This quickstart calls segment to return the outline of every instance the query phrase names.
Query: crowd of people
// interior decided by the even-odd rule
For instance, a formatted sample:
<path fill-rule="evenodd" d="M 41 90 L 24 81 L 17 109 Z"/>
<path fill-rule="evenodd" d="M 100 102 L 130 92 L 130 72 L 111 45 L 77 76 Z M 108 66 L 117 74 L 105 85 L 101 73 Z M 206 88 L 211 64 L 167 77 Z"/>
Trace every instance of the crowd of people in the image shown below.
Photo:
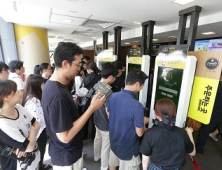
<path fill-rule="evenodd" d="M 135 99 L 135 95 L 142 89 L 148 76 L 142 70 L 133 70 L 128 73 L 126 78 L 122 68 L 122 64 L 118 61 L 103 64 L 101 70 L 98 70 L 96 63 L 90 61 L 89 56 L 82 57 L 83 51 L 80 47 L 73 43 L 66 42 L 60 42 L 54 52 L 54 68 L 48 63 L 44 63 L 35 66 L 33 74 L 28 76 L 25 85 L 21 77 L 25 70 L 22 61 L 16 60 L 10 61 L 8 65 L 0 61 L 0 145 L 1 153 L 0 158 L 1 168 L 4 170 L 14 170 L 18 169 L 27 170 L 42 170 L 52 168 L 55 170 L 81 170 L 83 167 L 83 159 L 86 154 L 82 152 L 83 146 L 83 141 L 90 136 L 94 143 L 94 161 L 101 161 L 101 170 L 116 170 L 118 166 L 120 170 L 139 170 L 142 162 L 143 170 L 162 170 L 166 169 L 179 170 L 185 163 L 185 155 L 188 154 L 194 156 L 196 152 L 192 133 L 193 129 L 188 127 L 184 129 L 175 126 L 175 121 L 176 107 L 172 100 L 168 99 L 162 99 L 157 102 L 155 106 L 155 111 L 156 117 L 153 127 L 147 130 L 145 125 L 149 123 L 149 118 L 144 116 L 144 109 L 142 104 Z M 113 87 L 106 93 L 110 95 L 102 95 L 98 92 L 90 98 L 81 106 L 76 92 L 84 88 L 88 90 L 100 86 L 101 82 Z M 47 140 L 49 143 L 49 154 L 51 158 L 51 164 L 43 164 Z M 12 158 L 3 154 L 7 147 L 11 147 L 16 157 Z M 205 137 L 212 131 L 206 131 Z M 201 144 L 202 149 L 205 143 Z"/>

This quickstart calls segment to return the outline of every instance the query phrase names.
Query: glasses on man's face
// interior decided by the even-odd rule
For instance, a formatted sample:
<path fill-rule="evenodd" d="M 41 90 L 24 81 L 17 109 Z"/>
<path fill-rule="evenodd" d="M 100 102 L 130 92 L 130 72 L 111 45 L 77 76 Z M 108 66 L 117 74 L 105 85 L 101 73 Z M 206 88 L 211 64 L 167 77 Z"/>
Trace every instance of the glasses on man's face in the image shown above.
<path fill-rule="evenodd" d="M 80 68 L 80 64 L 72 63 L 73 64 L 79 68 Z"/>
<path fill-rule="evenodd" d="M 4 71 L 8 72 L 8 70 L 1 70 Z"/>

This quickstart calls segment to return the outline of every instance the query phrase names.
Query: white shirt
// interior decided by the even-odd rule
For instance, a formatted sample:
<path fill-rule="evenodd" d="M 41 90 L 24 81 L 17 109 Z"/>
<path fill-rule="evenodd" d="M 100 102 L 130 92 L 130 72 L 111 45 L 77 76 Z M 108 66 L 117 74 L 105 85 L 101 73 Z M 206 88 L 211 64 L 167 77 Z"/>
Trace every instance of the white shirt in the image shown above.
<path fill-rule="evenodd" d="M 15 107 L 18 111 L 18 118 L 15 119 L 3 118 L 0 119 L 0 129 L 13 139 L 17 141 L 22 143 L 24 142 L 27 137 L 28 139 L 30 129 L 31 127 L 31 121 L 33 118 L 33 116 L 28 112 L 19 104 L 18 103 Z"/>
<path fill-rule="evenodd" d="M 33 116 L 23 107 L 19 104 L 18 103 L 15 107 L 18 111 L 18 118 L 14 119 L 12 119 L 5 117 L 1 117 L 0 120 L 0 129 L 11 138 L 18 142 L 22 143 L 28 138 L 30 131 L 31 126 L 32 126 L 31 122 L 33 118 Z M 37 167 L 40 160 L 40 152 L 37 148 L 36 150 L 37 147 L 37 142 L 34 151 L 31 152 L 32 155 L 30 159 L 29 163 L 18 160 L 17 163 L 17 170 L 21 170 L 22 168 L 28 170 L 33 170 Z"/>
<path fill-rule="evenodd" d="M 40 100 L 34 97 L 30 99 L 25 103 L 25 106 L 24 106 L 27 111 L 32 114 L 32 116 L 36 118 L 36 119 L 40 124 L 40 128 L 38 133 L 36 137 L 38 140 L 38 138 L 42 132 L 46 127 L 44 118 L 43 109 L 42 109 Z"/>
<path fill-rule="evenodd" d="M 76 93 L 78 91 L 82 83 L 83 79 L 81 76 L 75 76 L 75 87 Z"/>
<path fill-rule="evenodd" d="M 10 73 L 8 79 L 9 79 L 13 81 L 17 84 L 17 90 L 24 90 L 25 89 L 25 85 L 23 81 L 22 80 L 21 76 L 15 73 Z"/>

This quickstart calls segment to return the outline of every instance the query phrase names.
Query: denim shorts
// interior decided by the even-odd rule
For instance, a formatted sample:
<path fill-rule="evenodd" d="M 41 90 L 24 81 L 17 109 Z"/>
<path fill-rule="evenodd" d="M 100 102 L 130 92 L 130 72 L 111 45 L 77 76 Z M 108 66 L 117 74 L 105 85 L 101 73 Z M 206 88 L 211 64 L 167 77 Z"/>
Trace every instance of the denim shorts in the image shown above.
<path fill-rule="evenodd" d="M 172 169 L 165 169 L 161 167 L 157 166 L 152 163 L 150 163 L 149 166 L 148 170 L 182 170 L 180 168 Z"/>

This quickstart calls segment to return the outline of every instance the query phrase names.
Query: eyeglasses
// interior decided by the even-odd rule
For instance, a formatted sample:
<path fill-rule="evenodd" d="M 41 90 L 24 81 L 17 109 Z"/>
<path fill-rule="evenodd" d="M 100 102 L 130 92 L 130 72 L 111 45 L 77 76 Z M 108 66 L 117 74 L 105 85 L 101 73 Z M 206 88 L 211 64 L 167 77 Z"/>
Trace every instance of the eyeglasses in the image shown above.
<path fill-rule="evenodd" d="M 80 64 L 72 63 L 73 64 L 79 68 L 80 66 Z"/>

